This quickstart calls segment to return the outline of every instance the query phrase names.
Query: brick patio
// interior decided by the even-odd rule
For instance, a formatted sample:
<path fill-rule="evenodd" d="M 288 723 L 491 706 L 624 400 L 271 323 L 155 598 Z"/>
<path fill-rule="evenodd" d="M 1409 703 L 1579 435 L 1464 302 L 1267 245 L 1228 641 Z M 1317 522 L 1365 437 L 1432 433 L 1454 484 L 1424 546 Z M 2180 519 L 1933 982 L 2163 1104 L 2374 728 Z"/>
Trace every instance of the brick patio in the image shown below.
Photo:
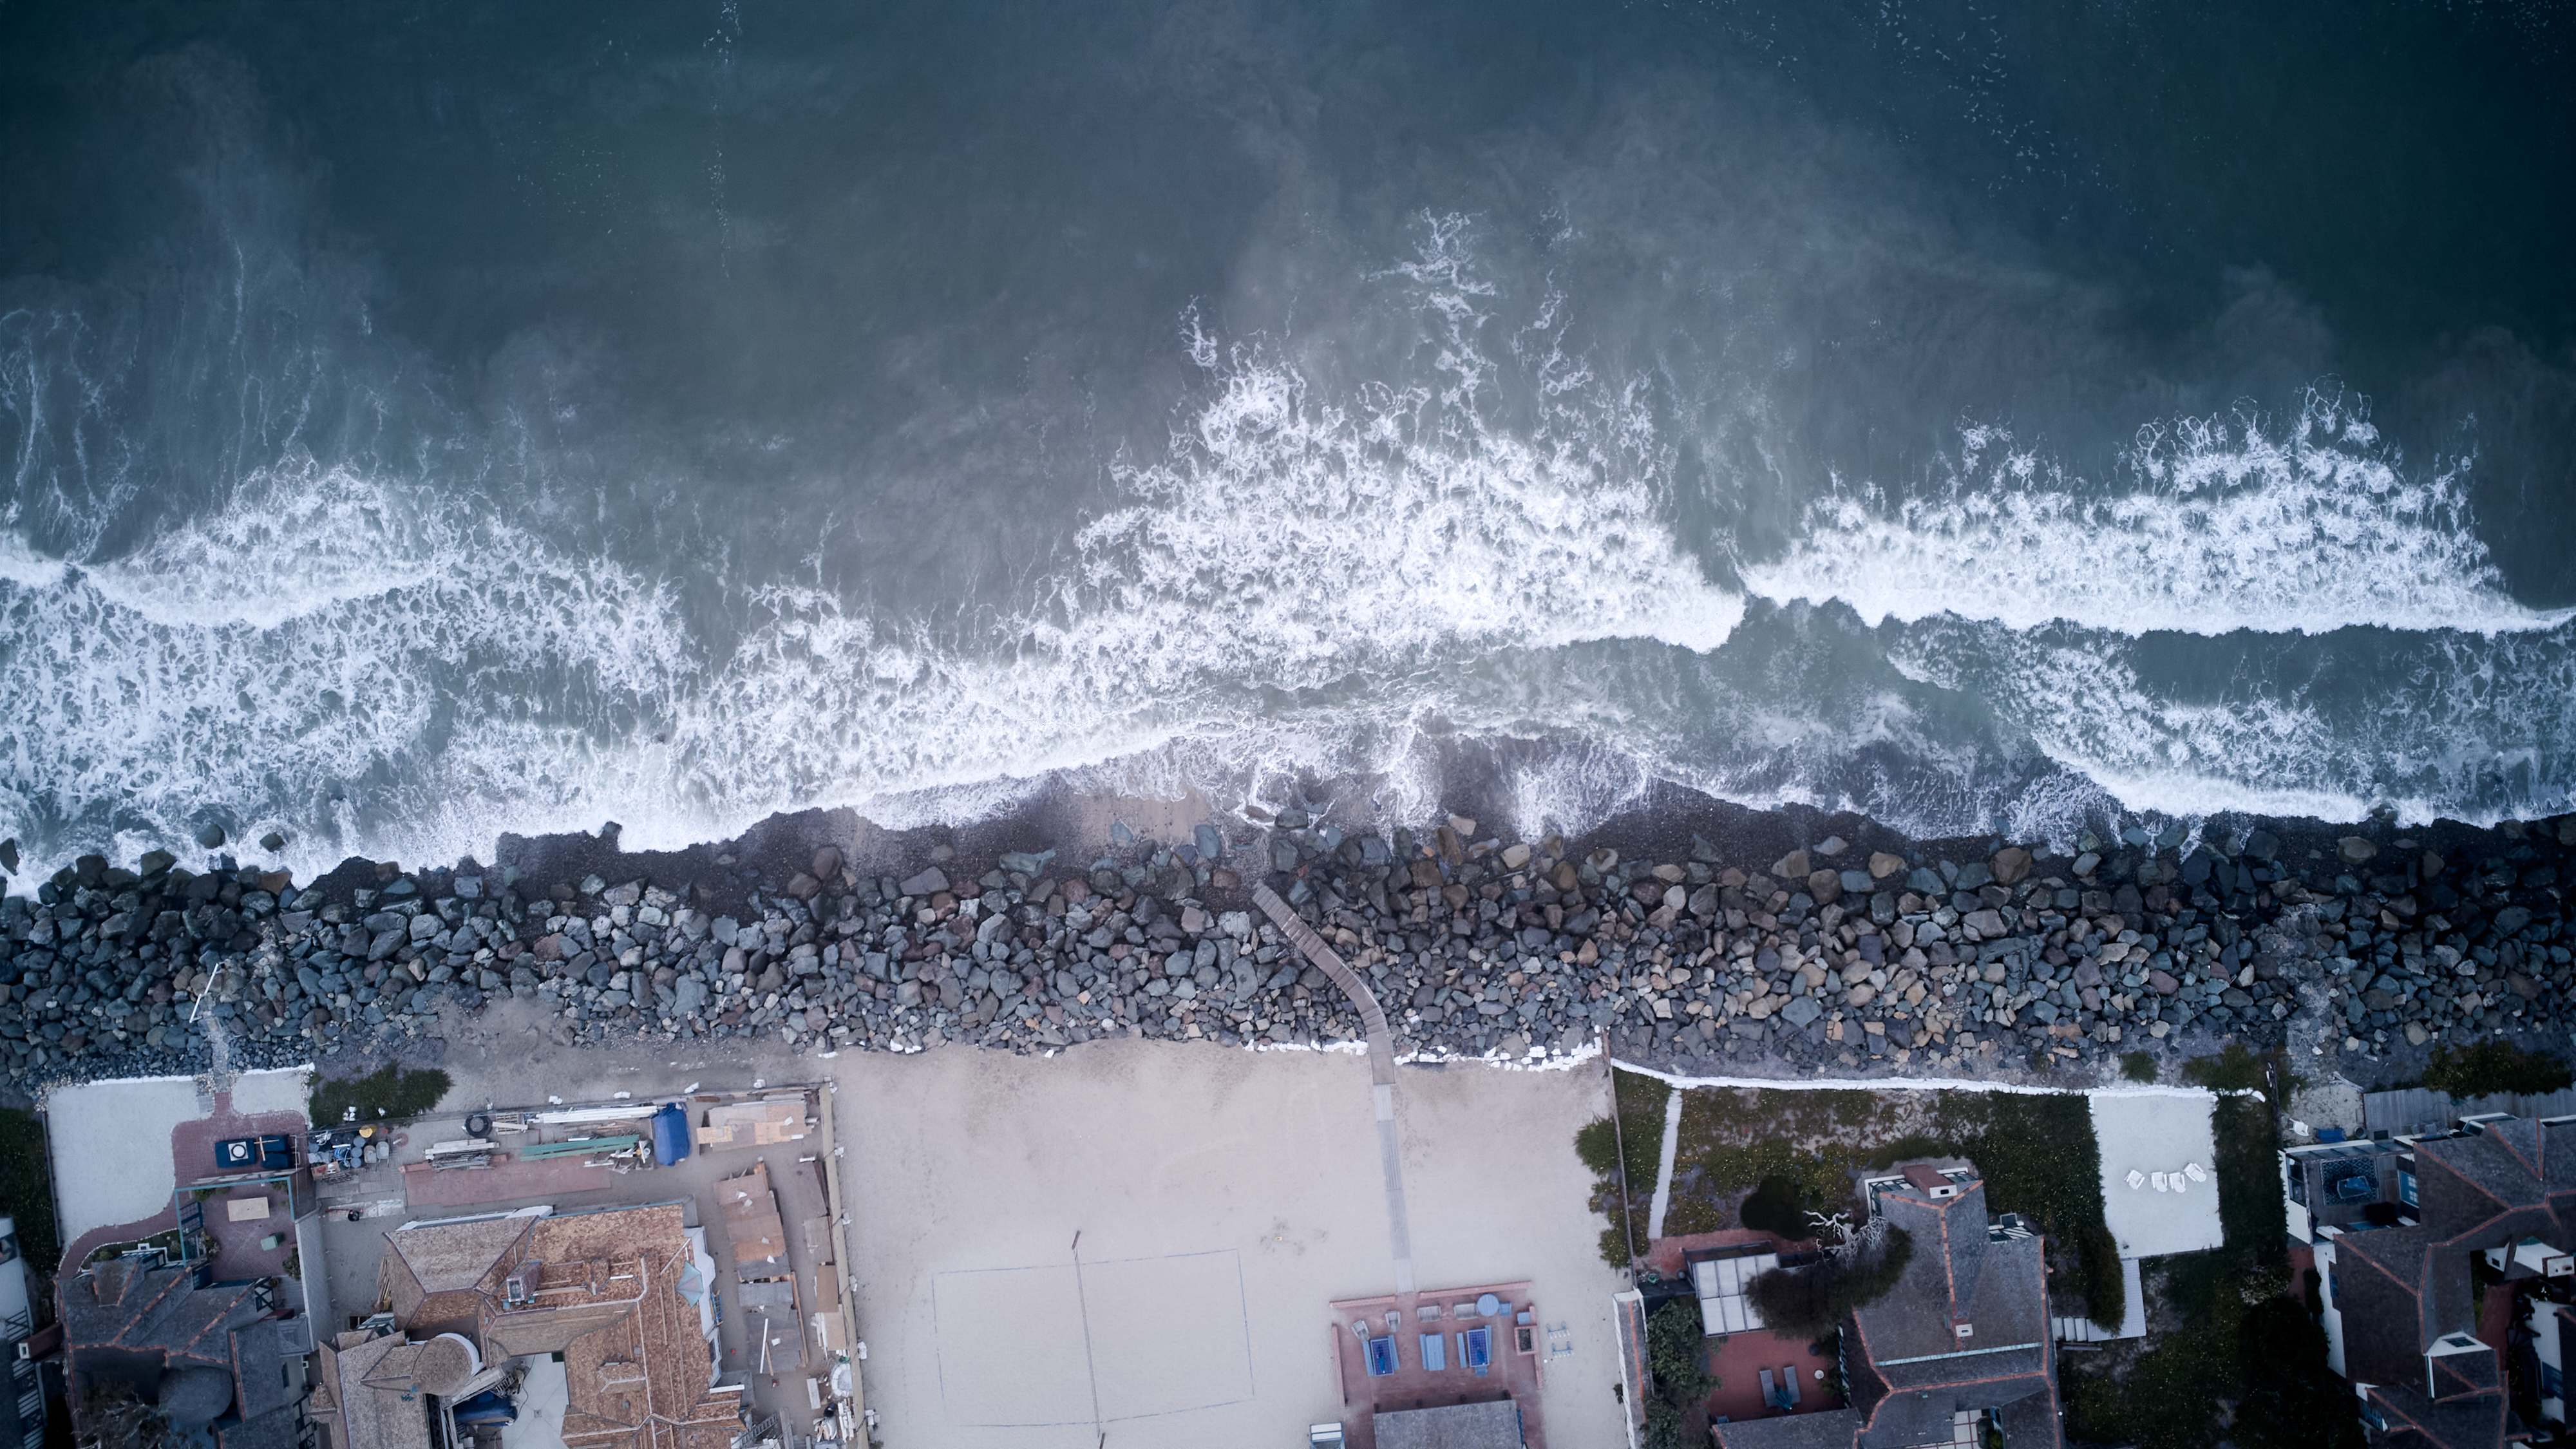
<path fill-rule="evenodd" d="M 1329 1331 L 1341 1388 L 1346 1439 L 1352 1449 L 1376 1449 L 1374 1413 L 1505 1399 L 1518 1402 L 1527 1449 L 1544 1449 L 1547 1443 L 1540 1402 L 1542 1327 L 1526 1281 L 1334 1301 Z M 1352 1324 L 1367 1319 L 1371 1337 L 1394 1336 L 1397 1368 L 1392 1374 L 1373 1377 L 1366 1371 L 1365 1346 Z M 1463 1363 L 1459 1335 L 1478 1326 L 1492 1330 L 1491 1370 L 1481 1378 Z M 1420 1338 L 1428 1332 L 1442 1336 L 1444 1368 L 1425 1369 Z M 1474 1305 L 1483 1294 L 1492 1294 L 1504 1305 L 1494 1317 L 1477 1316 Z M 1521 1350 L 1521 1335 L 1526 1335 L 1529 1351 Z M 1525 1312 L 1531 1322 L 1515 1322 Z"/>

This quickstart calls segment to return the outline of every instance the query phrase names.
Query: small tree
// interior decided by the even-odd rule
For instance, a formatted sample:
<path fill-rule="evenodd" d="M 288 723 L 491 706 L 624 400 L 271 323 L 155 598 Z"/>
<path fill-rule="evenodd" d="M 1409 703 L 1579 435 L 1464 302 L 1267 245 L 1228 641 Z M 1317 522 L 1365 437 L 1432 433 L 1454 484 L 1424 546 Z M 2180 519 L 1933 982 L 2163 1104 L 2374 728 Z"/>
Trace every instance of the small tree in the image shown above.
<path fill-rule="evenodd" d="M 1901 1278 L 1913 1252 L 1910 1234 L 1876 1217 L 1861 1229 L 1842 1228 L 1843 1241 L 1828 1246 L 1824 1261 L 1802 1269 L 1774 1268 L 1755 1277 L 1747 1286 L 1747 1295 L 1769 1329 L 1791 1337 L 1821 1338 L 1852 1312 L 1884 1296 Z M 1820 1238 L 1832 1233 L 1837 1221 L 1810 1214 L 1818 1223 Z"/>
<path fill-rule="evenodd" d="M 1683 1404 L 1703 1400 L 1718 1386 L 1718 1380 L 1706 1370 L 1707 1337 L 1697 1300 L 1687 1295 L 1668 1300 L 1648 1318 L 1648 1366 L 1660 1394 Z"/>
<path fill-rule="evenodd" d="M 1647 1320 L 1647 1364 L 1654 1386 L 1646 1404 L 1646 1443 L 1656 1449 L 1682 1449 L 1687 1442 L 1689 1417 L 1721 1383 L 1705 1366 L 1709 1342 L 1696 1298 L 1685 1296 L 1667 1300 Z"/>
<path fill-rule="evenodd" d="M 2114 1235 L 2103 1224 L 2089 1224 L 2079 1232 L 2077 1245 L 2085 1277 L 2088 1318 L 2106 1330 L 2117 1330 L 2125 1317 L 2126 1303 L 2126 1285 Z"/>

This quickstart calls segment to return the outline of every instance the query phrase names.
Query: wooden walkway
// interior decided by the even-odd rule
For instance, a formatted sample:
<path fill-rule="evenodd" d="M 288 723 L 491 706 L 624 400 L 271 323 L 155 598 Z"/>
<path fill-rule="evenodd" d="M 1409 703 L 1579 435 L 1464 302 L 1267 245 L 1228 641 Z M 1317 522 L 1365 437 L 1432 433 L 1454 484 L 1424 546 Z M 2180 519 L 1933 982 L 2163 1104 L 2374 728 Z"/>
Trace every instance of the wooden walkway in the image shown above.
<path fill-rule="evenodd" d="M 1373 1106 L 1380 1140 L 1382 1169 L 1387 1197 L 1397 1294 L 1411 1294 L 1416 1286 L 1409 1237 L 1409 1223 L 1402 1178 L 1400 1148 L 1394 1113 L 1395 1062 L 1392 1037 L 1383 1010 L 1366 984 L 1276 893 L 1266 885 L 1256 887 L 1252 899 L 1308 961 L 1323 971 L 1352 1002 L 1363 1020 L 1371 1066 Z"/>

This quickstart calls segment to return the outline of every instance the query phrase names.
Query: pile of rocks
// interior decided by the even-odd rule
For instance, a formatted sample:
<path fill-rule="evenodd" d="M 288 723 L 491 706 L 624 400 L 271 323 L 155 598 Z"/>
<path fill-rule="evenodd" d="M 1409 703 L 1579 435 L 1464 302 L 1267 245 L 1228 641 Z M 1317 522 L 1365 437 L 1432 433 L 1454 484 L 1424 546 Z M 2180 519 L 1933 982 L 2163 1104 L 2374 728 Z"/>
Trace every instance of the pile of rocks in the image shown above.
<path fill-rule="evenodd" d="M 752 1036 L 801 1048 L 911 1049 L 945 1040 L 1027 1051 L 1128 1034 L 1229 1043 L 1357 1040 L 1356 1014 L 1247 904 L 1248 874 L 1261 874 L 1369 980 L 1408 1050 L 1447 1055 L 1573 1050 L 1605 1031 L 1630 1055 L 1770 1064 L 1948 1068 L 2082 1064 L 2191 1031 L 2267 1043 L 2295 1024 L 2355 1051 L 2446 1032 L 2551 1024 L 2576 982 L 2558 872 L 2576 822 L 2453 834 L 2448 860 L 2411 839 L 2342 838 L 2293 853 L 2265 829 L 2185 849 L 2180 829 L 2083 840 L 2071 859 L 2013 846 L 1859 849 L 1833 837 L 1758 867 L 1732 862 L 1700 837 L 1675 861 L 1487 836 L 1460 817 L 1426 833 L 1356 834 L 1290 809 L 1244 840 L 1205 825 L 1176 847 L 1137 842 L 1070 869 L 1047 854 L 1006 854 L 973 876 L 943 846 L 906 876 L 863 875 L 827 846 L 786 881 L 730 876 L 731 915 L 690 884 L 588 879 L 541 889 L 468 864 L 445 872 L 337 871 L 320 890 L 248 869 L 192 873 L 156 849 L 127 871 L 92 855 L 0 908 L 0 1070 L 21 1093 L 52 1079 L 202 1069 L 218 1034 L 238 1067 L 396 1044 L 434 1028 L 439 1010 L 512 995 L 540 1004 L 563 1042 Z"/>

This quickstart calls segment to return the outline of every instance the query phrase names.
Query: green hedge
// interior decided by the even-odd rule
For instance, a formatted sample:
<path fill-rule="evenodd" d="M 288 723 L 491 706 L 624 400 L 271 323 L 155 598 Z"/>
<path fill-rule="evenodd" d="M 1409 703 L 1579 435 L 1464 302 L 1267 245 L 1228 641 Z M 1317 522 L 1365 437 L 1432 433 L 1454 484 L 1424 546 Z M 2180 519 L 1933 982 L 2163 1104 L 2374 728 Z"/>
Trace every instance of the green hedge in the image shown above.
<path fill-rule="evenodd" d="M 2564 1060 L 2544 1052 L 2526 1052 L 2505 1041 L 2483 1041 L 2455 1050 L 2448 1046 L 2435 1047 L 2423 1078 L 2425 1087 L 2457 1097 L 2473 1097 L 2494 1094 L 2543 1095 L 2563 1090 L 2576 1082 L 2576 1074 Z"/>
<path fill-rule="evenodd" d="M 14 1217 L 21 1253 L 32 1272 L 45 1273 L 54 1269 L 61 1252 L 51 1199 L 43 1125 L 32 1112 L 0 1108 L 0 1206 Z"/>
<path fill-rule="evenodd" d="M 2085 1292 L 2089 1320 L 2106 1330 L 2117 1331 L 2126 1315 L 2126 1286 L 2118 1255 L 2116 1238 L 2104 1224 L 2093 1224 L 2081 1230 L 2076 1245 L 2085 1278 Z"/>

